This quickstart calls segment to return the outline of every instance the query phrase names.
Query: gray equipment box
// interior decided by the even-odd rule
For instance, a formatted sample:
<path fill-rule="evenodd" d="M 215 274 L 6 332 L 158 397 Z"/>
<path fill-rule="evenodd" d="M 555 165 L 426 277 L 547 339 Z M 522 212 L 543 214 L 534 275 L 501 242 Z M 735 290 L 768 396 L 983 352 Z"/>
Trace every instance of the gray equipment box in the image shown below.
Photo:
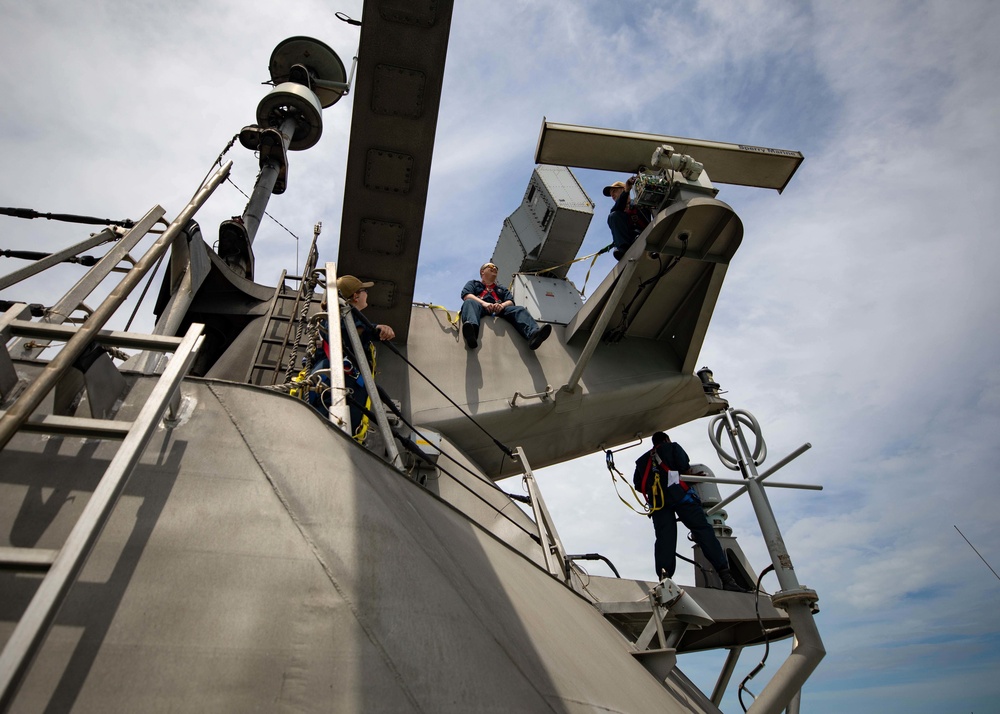
<path fill-rule="evenodd" d="M 520 206 L 504 222 L 492 259 L 498 268 L 498 282 L 510 286 L 514 273 L 531 272 L 561 266 L 545 274 L 555 278 L 565 278 L 569 268 L 567 264 L 576 257 L 593 216 L 593 203 L 568 167 L 543 165 L 534 170 Z"/>
<path fill-rule="evenodd" d="M 583 305 L 583 298 L 572 282 L 565 279 L 542 276 L 518 274 L 514 279 L 511 289 L 514 295 L 516 304 L 524 306 L 537 321 L 564 325 L 569 323 Z"/>

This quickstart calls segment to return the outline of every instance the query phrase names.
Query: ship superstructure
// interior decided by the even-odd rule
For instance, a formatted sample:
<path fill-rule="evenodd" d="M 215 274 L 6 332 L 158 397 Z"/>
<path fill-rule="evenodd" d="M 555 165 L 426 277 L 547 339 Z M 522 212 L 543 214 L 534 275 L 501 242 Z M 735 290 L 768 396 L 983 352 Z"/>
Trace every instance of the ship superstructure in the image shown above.
<path fill-rule="evenodd" d="M 553 325 L 553 338 L 533 352 L 500 320 L 483 329 L 481 350 L 466 351 L 450 312 L 413 304 L 413 289 L 451 12 L 449 1 L 412 7 L 386 0 L 366 3 L 355 73 L 319 40 L 297 36 L 277 45 L 268 64 L 273 86 L 238 141 L 259 157 L 260 173 L 243 215 L 220 225 L 216 250 L 204 239 L 195 215 L 229 171 L 222 163 L 173 219 L 157 205 L 131 227 L 114 227 L 5 278 L 0 351 L 0 512 L 3 531 L 0 613 L 2 704 L 12 711 L 75 710 L 595 711 L 716 711 L 743 646 L 795 636 L 797 647 L 750 710 L 797 708 L 799 690 L 824 653 L 812 617 L 818 596 L 799 584 L 764 493 L 761 473 L 760 430 L 751 416 L 732 409 L 696 362 L 726 270 L 743 237 L 741 220 L 717 195 L 716 181 L 783 189 L 803 158 L 795 152 L 542 122 L 534 171 L 519 207 L 503 225 L 494 255 L 537 320 Z M 713 414 L 718 447 L 754 503 L 782 590 L 773 596 L 725 592 L 703 566 L 693 587 L 586 575 L 560 540 L 532 470 Z M 338 260 L 322 261 L 316 234 L 301 275 L 281 275 L 275 287 L 256 282 L 253 241 L 269 197 L 289 189 L 289 158 L 320 140 L 324 110 L 349 91 L 356 93 Z M 575 258 L 593 211 L 571 168 L 639 172 L 638 191 L 655 218 L 588 300 L 566 278 L 565 263 Z M 397 339 L 380 352 L 376 387 L 367 373 L 374 433 L 363 446 L 350 436 L 350 392 L 340 368 L 316 377 L 309 367 L 325 324 L 332 365 L 342 363 L 340 320 L 352 318 L 335 289 L 336 277 L 351 273 L 374 279 L 368 318 L 396 326 Z M 114 244 L 81 282 L 40 313 L 14 297 L 20 279 L 104 242 Z M 150 336 L 108 331 L 104 324 L 161 258 L 169 260 Z M 714 647 L 731 652 L 713 693 L 700 692 L 677 667 L 677 654 Z M 743 584 L 760 584 L 727 524 L 715 477 L 701 485 L 704 502 Z M 123 279 L 81 325 L 65 320 L 126 255 L 137 257 Z M 517 475 L 528 485 L 528 508 L 521 510 L 503 489 L 504 478 Z M 304 400 L 311 388 L 330 404 L 325 416 Z M 47 360 L 42 349 L 55 340 L 62 346 Z"/>

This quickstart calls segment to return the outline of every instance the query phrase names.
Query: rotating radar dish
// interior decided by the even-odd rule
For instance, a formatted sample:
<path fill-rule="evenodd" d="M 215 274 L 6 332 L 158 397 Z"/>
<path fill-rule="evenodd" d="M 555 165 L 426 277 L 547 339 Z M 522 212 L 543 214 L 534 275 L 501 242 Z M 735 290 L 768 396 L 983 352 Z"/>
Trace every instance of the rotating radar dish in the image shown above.
<path fill-rule="evenodd" d="M 347 74 L 343 63 L 337 54 L 326 44 L 310 37 L 296 36 L 284 40 L 275 47 L 269 60 L 269 70 L 273 83 L 277 85 L 291 81 L 296 81 L 293 68 L 297 66 L 306 67 L 310 76 L 310 86 L 319 99 L 323 108 L 329 107 L 341 99 L 347 90 Z"/>

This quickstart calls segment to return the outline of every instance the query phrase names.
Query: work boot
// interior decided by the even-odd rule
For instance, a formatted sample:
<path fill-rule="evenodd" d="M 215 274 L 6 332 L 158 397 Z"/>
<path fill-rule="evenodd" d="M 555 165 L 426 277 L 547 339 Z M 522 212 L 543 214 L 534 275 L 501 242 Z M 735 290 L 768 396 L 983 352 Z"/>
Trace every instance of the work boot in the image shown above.
<path fill-rule="evenodd" d="M 552 329 L 551 325 L 545 324 L 538 329 L 531 337 L 528 342 L 529 349 L 535 350 L 548 338 L 551 333 Z"/>
<path fill-rule="evenodd" d="M 478 345 L 478 326 L 470 323 L 465 323 L 462 327 L 462 334 L 469 349 L 475 349 Z"/>
<path fill-rule="evenodd" d="M 739 584 L 733 577 L 729 568 L 718 570 L 718 574 L 722 583 L 722 590 L 745 593 L 751 592 Z"/>
<path fill-rule="evenodd" d="M 613 256 L 616 260 L 620 261 L 624 255 L 623 251 L 619 250 L 620 249 L 615 249 L 613 252 Z"/>

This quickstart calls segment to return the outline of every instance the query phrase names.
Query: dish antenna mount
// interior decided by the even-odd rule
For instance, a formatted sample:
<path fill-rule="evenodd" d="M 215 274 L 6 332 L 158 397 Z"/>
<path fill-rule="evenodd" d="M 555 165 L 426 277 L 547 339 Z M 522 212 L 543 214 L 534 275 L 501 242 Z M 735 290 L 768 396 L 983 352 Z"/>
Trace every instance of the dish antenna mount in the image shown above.
<path fill-rule="evenodd" d="M 273 51 L 268 65 L 273 89 L 259 102 L 256 113 L 257 124 L 244 127 L 238 136 L 242 146 L 258 154 L 260 169 L 254 189 L 243 215 L 220 224 L 218 253 L 234 272 L 248 279 L 253 279 L 254 260 L 251 246 L 264 214 L 270 195 L 283 193 L 287 185 L 287 151 L 299 151 L 312 148 L 322 136 L 322 109 L 335 103 L 350 90 L 344 65 L 337 54 L 326 44 L 313 38 L 297 36 L 281 41 Z"/>

